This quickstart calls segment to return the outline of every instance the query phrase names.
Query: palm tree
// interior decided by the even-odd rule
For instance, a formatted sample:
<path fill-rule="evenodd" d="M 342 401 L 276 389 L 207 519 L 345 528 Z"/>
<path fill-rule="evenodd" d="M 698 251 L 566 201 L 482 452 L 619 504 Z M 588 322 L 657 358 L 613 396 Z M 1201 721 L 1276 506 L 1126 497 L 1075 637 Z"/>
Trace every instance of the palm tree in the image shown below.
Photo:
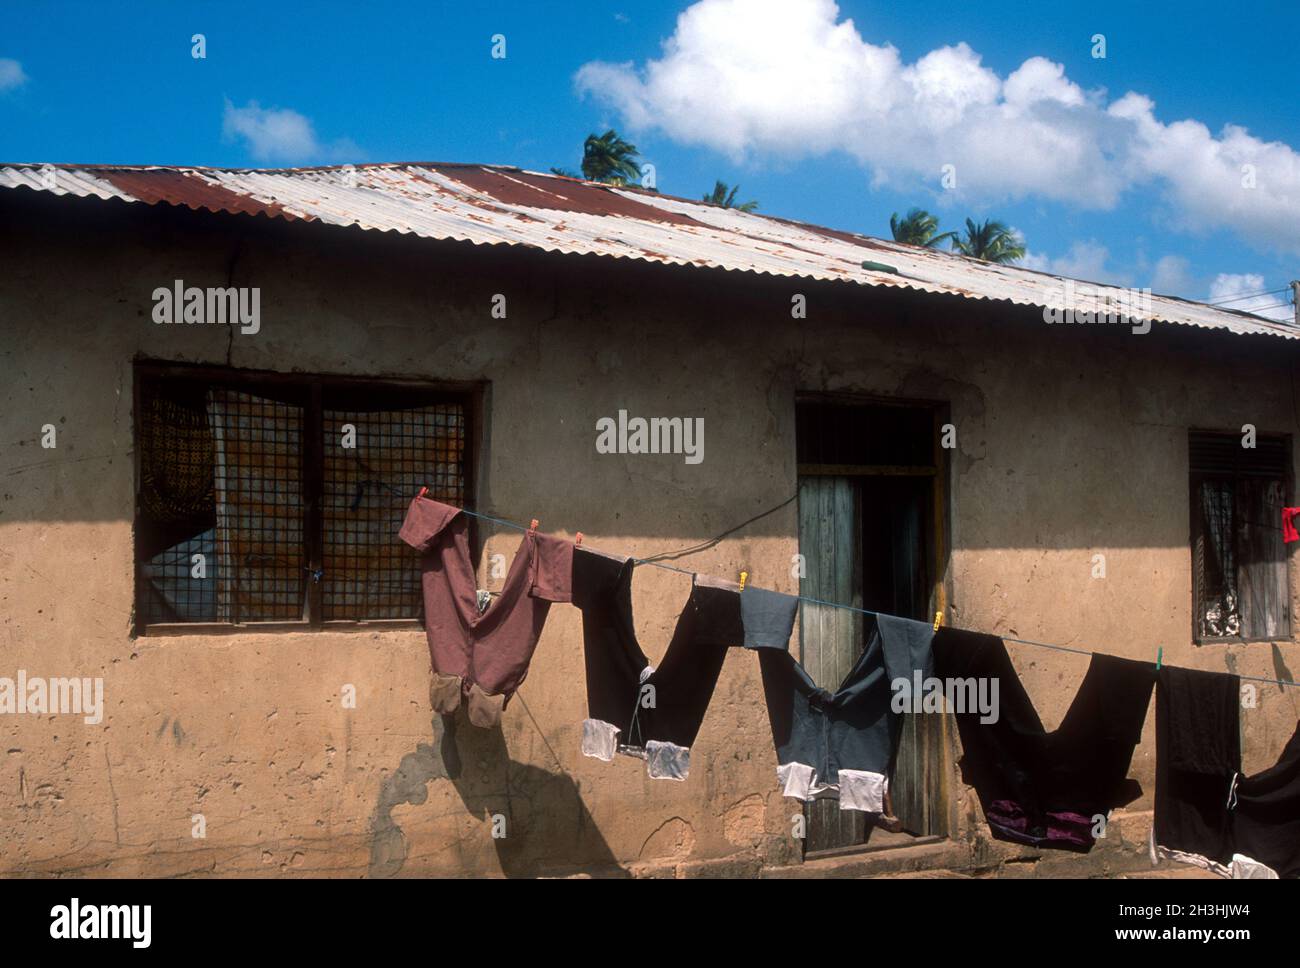
<path fill-rule="evenodd" d="M 893 239 L 898 242 L 933 248 L 947 240 L 956 238 L 956 232 L 938 233 L 938 218 L 923 209 L 913 207 L 901 220 L 896 212 L 891 216 L 890 223 Z"/>
<path fill-rule="evenodd" d="M 961 254 L 985 261 L 1004 264 L 1011 264 L 1024 257 L 1026 252 L 1022 239 L 1014 233 L 1001 221 L 990 219 L 979 225 L 969 218 L 966 221 L 966 238 L 954 237 L 953 249 Z"/>
<path fill-rule="evenodd" d="M 638 154 L 636 146 L 622 139 L 613 128 L 600 135 L 592 134 L 585 140 L 582 164 L 583 176 L 589 180 L 621 185 L 639 179 L 640 171 L 636 163 Z"/>
<path fill-rule="evenodd" d="M 552 166 L 549 170 L 552 174 L 575 179 L 581 179 L 582 176 L 568 169 L 560 167 L 556 167 Z"/>
<path fill-rule="evenodd" d="M 739 189 L 738 185 L 730 187 L 722 181 L 718 179 L 712 192 L 702 197 L 702 201 L 725 208 L 734 208 L 739 211 L 746 212 L 754 212 L 758 206 L 758 202 L 752 200 L 736 205 L 736 197 Z"/>

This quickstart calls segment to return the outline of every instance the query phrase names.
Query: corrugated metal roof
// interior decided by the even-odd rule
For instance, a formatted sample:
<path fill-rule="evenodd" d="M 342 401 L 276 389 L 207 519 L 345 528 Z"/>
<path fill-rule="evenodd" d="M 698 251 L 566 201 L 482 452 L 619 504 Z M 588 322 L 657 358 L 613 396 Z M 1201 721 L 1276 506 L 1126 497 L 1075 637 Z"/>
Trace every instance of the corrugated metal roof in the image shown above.
<path fill-rule="evenodd" d="M 630 188 L 620 188 L 504 166 L 428 163 L 395 163 L 325 168 L 239 169 L 133 166 L 0 165 L 0 188 L 26 188 L 55 194 L 181 206 L 215 212 L 254 214 L 481 244 L 521 245 L 550 252 L 630 258 L 652 262 L 901 288 L 1042 307 L 1063 305 L 1067 279 L 1047 273 L 988 263 L 947 253 Z M 1136 317 L 1237 333 L 1300 339 L 1299 329 L 1246 313 L 1166 296 L 1152 295 L 1149 309 Z M 1087 283 L 1100 298 L 1124 299 L 1125 290 Z M 893 268 L 894 272 L 863 266 L 864 261 Z"/>

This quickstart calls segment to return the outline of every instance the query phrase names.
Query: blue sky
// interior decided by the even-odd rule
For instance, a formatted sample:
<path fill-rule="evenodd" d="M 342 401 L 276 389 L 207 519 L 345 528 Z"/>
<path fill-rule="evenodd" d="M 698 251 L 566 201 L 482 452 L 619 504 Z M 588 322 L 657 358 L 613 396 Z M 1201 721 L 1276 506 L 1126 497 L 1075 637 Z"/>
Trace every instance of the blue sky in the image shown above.
<path fill-rule="evenodd" d="M 246 4 L 227 2 L 21 4 L 7 9 L 0 35 L 0 161 L 188 164 L 239 166 L 406 160 L 468 161 L 577 169 L 585 135 L 615 125 L 653 162 L 660 191 L 697 198 L 721 177 L 770 213 L 887 237 L 890 213 L 921 204 L 955 229 L 966 216 L 1003 218 L 1025 236 L 1032 266 L 1204 300 L 1281 287 L 1300 274 L 1300 115 L 1295 109 L 1300 49 L 1287 35 L 1295 4 L 1124 3 L 930 2 L 906 4 L 820 0 L 702 0 L 698 3 L 508 3 L 391 5 L 345 4 Z M 1287 318 L 1281 293 L 1231 304 Z M 506 58 L 491 57 L 493 34 L 506 37 Z M 195 32 L 206 38 L 206 58 L 190 56 Z M 1095 34 L 1105 35 L 1106 57 L 1093 57 Z M 941 181 L 950 163 L 957 184 Z"/>

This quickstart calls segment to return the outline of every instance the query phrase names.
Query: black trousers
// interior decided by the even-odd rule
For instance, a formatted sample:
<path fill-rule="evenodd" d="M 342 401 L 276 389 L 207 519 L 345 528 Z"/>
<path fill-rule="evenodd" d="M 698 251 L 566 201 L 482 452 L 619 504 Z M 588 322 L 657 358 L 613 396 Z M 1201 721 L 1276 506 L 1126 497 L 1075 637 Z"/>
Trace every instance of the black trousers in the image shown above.
<path fill-rule="evenodd" d="M 1048 734 L 1021 683 L 1001 638 L 947 627 L 938 632 L 933 645 L 936 675 L 942 679 L 996 680 L 998 684 L 998 716 L 996 722 L 982 722 L 978 711 L 955 712 L 963 749 L 963 780 L 976 789 L 992 832 L 998 839 L 1081 852 L 1091 850 L 1098 817 L 1140 796 L 1140 785 L 1126 777 L 1134 748 L 1139 741 L 1155 680 L 1154 664 L 1095 654 L 1082 683 L 1058 730 Z"/>
<path fill-rule="evenodd" d="M 632 560 L 621 561 L 578 547 L 574 555 L 573 601 L 582 611 L 589 717 L 618 727 L 622 743 L 637 748 L 652 740 L 689 748 L 695 740 L 712 697 L 728 647 L 743 643 L 739 589 L 694 583 L 662 661 L 646 679 L 641 678 L 650 663 L 636 638 L 631 603 Z M 651 700 L 642 701 L 648 687 Z"/>

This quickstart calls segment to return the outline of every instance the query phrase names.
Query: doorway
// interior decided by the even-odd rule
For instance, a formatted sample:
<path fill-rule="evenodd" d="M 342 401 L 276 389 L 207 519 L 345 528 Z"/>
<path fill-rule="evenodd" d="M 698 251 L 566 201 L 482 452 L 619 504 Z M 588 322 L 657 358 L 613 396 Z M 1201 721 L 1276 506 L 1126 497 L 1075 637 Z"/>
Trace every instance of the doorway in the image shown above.
<path fill-rule="evenodd" d="M 946 463 L 939 441 L 948 410 L 943 404 L 886 400 L 841 395 L 807 394 L 796 400 L 796 442 L 798 457 L 799 549 L 805 565 L 799 593 L 805 597 L 928 622 L 945 607 L 942 579 L 945 541 Z M 806 854 L 901 846 L 949 834 L 950 724 L 946 715 L 906 714 L 889 781 L 891 817 L 840 810 L 835 799 L 807 803 Z M 817 685 L 834 693 L 861 653 L 865 643 L 865 615 L 802 600 L 800 604 L 800 661 Z"/>

